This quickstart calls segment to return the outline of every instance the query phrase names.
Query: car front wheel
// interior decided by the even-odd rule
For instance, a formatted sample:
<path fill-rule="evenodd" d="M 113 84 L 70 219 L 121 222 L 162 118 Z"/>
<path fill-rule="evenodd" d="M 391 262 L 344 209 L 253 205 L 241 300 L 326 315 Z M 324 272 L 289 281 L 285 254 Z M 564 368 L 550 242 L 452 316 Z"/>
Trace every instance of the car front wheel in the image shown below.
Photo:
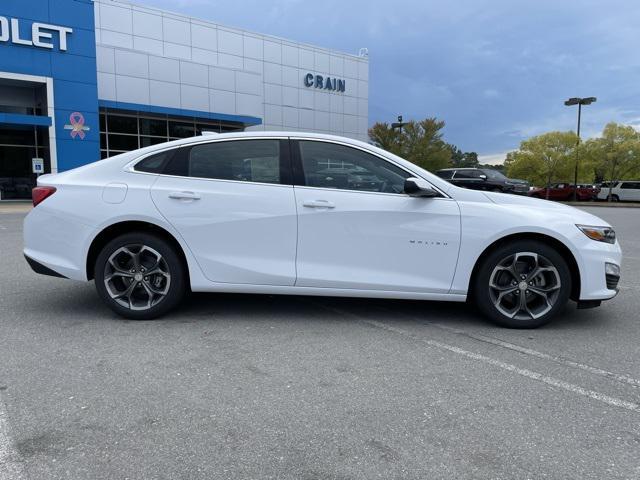
<path fill-rule="evenodd" d="M 141 232 L 134 232 L 114 238 L 104 247 L 97 257 L 94 270 L 96 288 L 100 297 L 113 311 L 126 318 L 138 320 L 152 319 L 162 315 L 177 305 L 183 297 L 186 289 L 186 270 L 184 264 L 172 245 L 160 237 Z"/>
<path fill-rule="evenodd" d="M 491 252 L 481 264 L 476 276 L 474 286 L 475 301 L 479 308 L 489 319 L 503 326 L 513 328 L 536 328 L 549 322 L 567 303 L 571 290 L 571 275 L 567 263 L 555 249 L 539 241 L 518 241 L 503 246 Z"/>

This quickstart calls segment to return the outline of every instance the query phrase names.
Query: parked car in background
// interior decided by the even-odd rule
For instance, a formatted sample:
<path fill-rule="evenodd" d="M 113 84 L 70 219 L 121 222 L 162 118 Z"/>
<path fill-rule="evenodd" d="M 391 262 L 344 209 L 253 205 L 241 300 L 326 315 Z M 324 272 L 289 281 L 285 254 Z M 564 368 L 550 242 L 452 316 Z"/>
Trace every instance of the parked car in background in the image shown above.
<path fill-rule="evenodd" d="M 598 200 L 609 200 L 609 194 L 611 197 L 611 201 L 640 201 L 640 180 L 626 180 L 624 181 L 619 181 L 603 183 L 597 196 Z M 610 189 L 610 184 L 612 185 Z"/>
<path fill-rule="evenodd" d="M 575 188 L 573 184 L 567 183 L 556 183 L 551 185 L 548 187 L 538 187 L 533 189 L 529 192 L 529 196 L 537 198 L 553 200 L 572 200 L 573 198 Z M 578 184 L 576 195 L 576 199 L 579 201 L 588 201 L 595 200 L 600 190 L 598 186 L 587 184 Z"/>
<path fill-rule="evenodd" d="M 492 169 L 468 168 L 450 168 L 438 170 L 434 173 L 440 177 L 457 186 L 472 189 L 506 193 L 525 194 L 529 192 L 529 182 L 518 179 L 510 179 L 500 172 Z"/>

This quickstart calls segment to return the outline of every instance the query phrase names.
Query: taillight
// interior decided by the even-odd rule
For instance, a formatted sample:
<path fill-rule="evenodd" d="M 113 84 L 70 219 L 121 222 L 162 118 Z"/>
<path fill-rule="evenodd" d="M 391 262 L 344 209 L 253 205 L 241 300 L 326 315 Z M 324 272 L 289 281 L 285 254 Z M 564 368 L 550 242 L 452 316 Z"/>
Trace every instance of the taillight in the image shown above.
<path fill-rule="evenodd" d="M 48 186 L 39 186 L 32 189 L 32 196 L 33 206 L 35 207 L 51 195 L 56 192 L 56 188 Z"/>

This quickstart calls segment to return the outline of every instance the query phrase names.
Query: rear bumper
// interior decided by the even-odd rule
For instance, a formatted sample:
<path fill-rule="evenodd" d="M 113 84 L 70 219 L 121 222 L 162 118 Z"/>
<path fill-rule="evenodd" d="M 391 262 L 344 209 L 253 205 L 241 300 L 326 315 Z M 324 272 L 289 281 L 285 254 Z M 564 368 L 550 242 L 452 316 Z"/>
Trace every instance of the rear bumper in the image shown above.
<path fill-rule="evenodd" d="M 23 253 L 35 272 L 51 275 L 53 271 L 57 276 L 77 280 L 86 280 L 86 256 L 87 244 L 93 230 L 90 226 L 85 225 L 72 216 L 59 214 L 54 211 L 47 209 L 46 205 L 42 204 L 31 210 L 24 220 L 24 246 Z"/>
<path fill-rule="evenodd" d="M 67 278 L 67 277 L 38 262 L 25 254 L 24 256 L 27 262 L 34 272 L 44 275 L 52 276 L 62 278 Z"/>

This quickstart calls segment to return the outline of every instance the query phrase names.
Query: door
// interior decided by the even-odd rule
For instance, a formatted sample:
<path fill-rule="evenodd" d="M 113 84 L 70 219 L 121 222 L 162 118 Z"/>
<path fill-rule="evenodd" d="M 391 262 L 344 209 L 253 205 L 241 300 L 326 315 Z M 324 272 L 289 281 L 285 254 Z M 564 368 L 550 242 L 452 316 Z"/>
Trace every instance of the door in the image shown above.
<path fill-rule="evenodd" d="M 558 200 L 565 199 L 569 194 L 566 189 L 567 188 L 565 184 L 554 184 L 549 187 L 549 194 L 548 198 L 551 200 Z"/>
<path fill-rule="evenodd" d="M 640 182 L 628 182 L 626 181 L 621 183 L 619 191 L 619 199 L 623 201 L 640 201 Z"/>
<path fill-rule="evenodd" d="M 450 198 L 414 198 L 403 193 L 404 179 L 413 175 L 385 159 L 359 149 L 336 143 L 307 140 L 293 142 L 295 177 L 295 192 L 299 218 L 298 225 L 297 286 L 376 290 L 444 293 L 449 291 L 454 274 L 460 241 L 460 215 L 457 203 Z"/>
<path fill-rule="evenodd" d="M 295 281 L 295 264 L 297 221 L 293 188 L 290 181 L 290 171 L 288 141 L 275 139 L 215 141 L 181 149 L 169 162 L 164 172 L 171 175 L 160 175 L 152 188 L 152 198 L 162 215 L 178 230 L 195 256 L 206 277 L 213 282 L 292 286 Z"/>

